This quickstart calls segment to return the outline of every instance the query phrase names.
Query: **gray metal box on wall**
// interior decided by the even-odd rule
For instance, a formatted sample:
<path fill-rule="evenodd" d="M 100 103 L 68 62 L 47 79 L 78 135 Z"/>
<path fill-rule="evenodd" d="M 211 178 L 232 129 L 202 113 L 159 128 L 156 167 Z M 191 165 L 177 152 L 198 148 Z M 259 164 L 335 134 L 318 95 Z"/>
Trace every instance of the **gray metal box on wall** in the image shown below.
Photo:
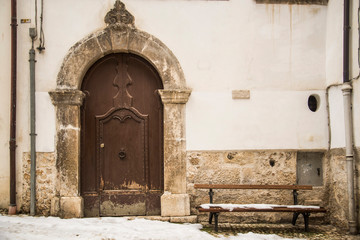
<path fill-rule="evenodd" d="M 320 152 L 298 152 L 297 155 L 297 184 L 304 185 L 322 186 L 323 184 L 323 175 L 322 158 L 323 160 L 324 153 Z"/>

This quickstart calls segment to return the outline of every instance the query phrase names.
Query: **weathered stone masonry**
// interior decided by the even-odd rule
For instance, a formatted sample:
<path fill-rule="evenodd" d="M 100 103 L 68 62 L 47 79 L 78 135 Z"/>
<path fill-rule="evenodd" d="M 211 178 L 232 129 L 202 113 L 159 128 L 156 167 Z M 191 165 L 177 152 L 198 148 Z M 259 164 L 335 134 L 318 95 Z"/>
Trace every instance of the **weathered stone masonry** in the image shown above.
<path fill-rule="evenodd" d="M 190 195 L 190 205 L 191 215 L 197 215 L 195 207 L 200 204 L 208 201 L 208 193 L 204 190 L 194 190 L 193 183 L 199 183 L 264 184 L 294 184 L 296 180 L 296 159 L 297 151 L 260 150 L 239 151 L 188 151 L 185 158 L 178 157 L 179 160 L 186 159 L 186 163 L 167 164 L 165 190 L 180 189 L 179 194 L 186 188 L 187 194 L 184 198 L 177 199 L 175 194 L 165 194 L 166 199 L 164 203 L 168 208 L 175 207 Z M 329 222 L 340 227 L 346 228 L 348 211 L 347 204 L 347 187 L 345 165 L 344 149 L 333 149 L 325 153 L 323 161 L 324 175 L 323 186 L 315 187 L 312 192 L 302 191 L 299 197 L 300 204 L 321 204 L 329 210 L 326 216 L 313 215 L 311 222 L 318 218 L 322 221 Z M 71 205 L 66 206 L 60 202 L 61 196 L 70 203 L 71 195 L 66 197 L 64 188 L 66 179 L 61 175 L 62 171 L 66 175 L 66 170 L 62 170 L 60 166 L 65 164 L 56 164 L 54 153 L 41 153 L 37 152 L 36 185 L 37 197 L 36 212 L 40 215 L 59 215 L 63 217 L 69 217 L 69 213 L 74 211 Z M 219 193 L 215 195 L 215 202 L 260 203 L 282 203 L 287 204 L 292 202 L 291 191 L 260 191 L 242 190 L 238 191 L 222 190 L 224 194 Z M 292 217 L 288 214 L 263 214 L 243 213 L 238 215 L 230 214 L 222 214 L 221 220 L 233 222 L 256 222 L 260 221 L 289 222 Z M 29 212 L 30 200 L 30 153 L 24 153 L 23 160 L 22 205 L 21 212 Z M 184 133 L 179 127 L 175 135 L 167 135 L 175 141 Z M 182 101 L 181 93 L 166 93 L 177 95 L 177 102 Z M 207 221 L 207 215 L 199 215 L 199 221 Z M 167 121 L 171 121 L 179 115 L 171 114 Z M 81 206 L 81 198 L 75 196 L 75 202 L 80 201 L 76 206 Z M 64 132 L 64 127 L 60 127 L 63 136 L 72 136 Z M 186 166 L 186 170 L 174 167 L 179 165 Z M 73 186 L 69 191 L 78 191 Z M 178 180 L 174 181 L 173 176 L 178 176 Z M 274 166 L 270 165 L 270 160 L 274 161 Z M 68 126 L 68 130 L 77 130 Z M 174 156 L 169 153 L 170 160 Z M 355 155 L 359 154 L 358 148 Z M 171 148 L 165 151 L 171 152 Z M 184 154 L 181 150 L 178 154 Z M 183 174 L 177 174 L 178 170 Z M 182 179 L 186 174 L 186 180 Z M 359 191 L 355 194 L 359 197 Z M 181 183 L 177 186 L 171 185 Z"/>
<path fill-rule="evenodd" d="M 241 150 L 237 151 L 187 151 L 187 190 L 190 196 L 191 201 L 191 213 L 196 214 L 197 212 L 195 207 L 202 203 L 207 203 L 209 200 L 208 191 L 204 190 L 194 189 L 192 184 L 199 183 L 230 184 L 296 184 L 296 168 L 297 150 Z M 346 202 L 346 173 L 343 168 L 344 167 L 343 156 L 338 151 L 325 152 L 323 160 L 323 185 L 314 187 L 313 191 L 300 191 L 299 198 L 299 204 L 311 205 L 315 205 L 319 204 L 329 209 L 329 213 L 325 215 L 317 214 L 312 216 L 312 221 L 318 219 L 324 222 L 331 222 L 339 226 L 346 226 L 346 211 L 347 207 Z M 274 190 L 270 191 L 262 190 L 216 190 L 214 201 L 218 203 L 262 203 L 285 204 L 292 204 L 293 198 L 291 191 Z M 291 214 L 276 213 L 272 214 L 240 213 L 242 214 L 222 214 L 221 221 L 240 222 L 290 222 L 292 217 Z M 199 216 L 199 221 L 207 222 L 207 218 L 206 214 Z M 342 165 L 340 167 L 336 166 L 338 164 Z M 273 166 L 269 163 L 273 162 Z"/>
<path fill-rule="evenodd" d="M 58 215 L 65 218 L 70 217 L 83 217 L 83 201 L 79 194 L 79 177 L 80 139 L 80 107 L 83 101 L 84 95 L 81 91 L 73 91 L 63 90 L 50 93 L 54 105 L 56 109 L 56 119 L 58 120 L 56 126 L 57 133 L 56 146 L 56 166 L 58 171 L 57 196 L 52 201 L 51 211 L 52 215 Z"/>
<path fill-rule="evenodd" d="M 46 216 L 50 215 L 51 201 L 56 196 L 56 192 L 57 170 L 56 170 L 54 153 L 44 153 L 38 152 L 36 155 L 37 160 L 36 173 L 36 197 L 37 201 L 36 206 L 36 212 L 38 215 L 42 215 Z M 21 212 L 29 213 L 30 209 L 30 153 L 23 153 L 23 163 L 22 167 L 23 171 L 22 188 L 22 199 Z"/>

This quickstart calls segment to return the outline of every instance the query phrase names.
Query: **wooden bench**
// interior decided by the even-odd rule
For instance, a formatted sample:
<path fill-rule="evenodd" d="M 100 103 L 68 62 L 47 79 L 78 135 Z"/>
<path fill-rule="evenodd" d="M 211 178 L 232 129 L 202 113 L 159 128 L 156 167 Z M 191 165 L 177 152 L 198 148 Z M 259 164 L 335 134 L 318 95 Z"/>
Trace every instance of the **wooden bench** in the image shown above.
<path fill-rule="evenodd" d="M 221 212 L 289 212 L 293 213 L 292 225 L 295 225 L 297 219 L 300 214 L 302 214 L 304 218 L 305 227 L 305 231 L 309 231 L 309 217 L 311 213 L 324 213 L 327 211 L 323 207 L 313 206 L 302 206 L 298 205 L 298 190 L 312 190 L 312 186 L 308 185 L 234 185 L 212 184 L 195 184 L 194 187 L 196 189 L 209 189 L 210 204 L 204 204 L 198 207 L 197 208 L 199 212 L 209 212 L 209 224 L 213 224 L 212 223 L 213 216 L 215 219 L 215 231 L 218 231 L 218 217 Z M 219 204 L 214 204 L 213 201 L 214 193 L 213 189 L 246 189 L 269 190 L 293 190 L 293 195 L 294 205 L 268 205 L 268 207 L 257 207 L 257 204 L 232 205 L 228 208 L 223 205 Z"/>

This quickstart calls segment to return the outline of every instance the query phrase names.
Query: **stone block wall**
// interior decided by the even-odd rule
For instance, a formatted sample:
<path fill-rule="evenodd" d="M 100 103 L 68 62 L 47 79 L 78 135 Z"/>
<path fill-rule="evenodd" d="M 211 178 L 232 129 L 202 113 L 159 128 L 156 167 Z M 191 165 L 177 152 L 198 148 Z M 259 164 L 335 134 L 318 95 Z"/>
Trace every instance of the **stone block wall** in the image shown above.
<path fill-rule="evenodd" d="M 329 218 L 330 223 L 339 227 L 343 229 L 349 229 L 348 222 L 349 211 L 348 192 L 347 173 L 346 164 L 345 149 L 338 148 L 336 149 L 332 149 L 327 153 L 328 165 L 329 168 L 328 173 L 328 182 L 326 186 L 328 190 L 329 202 L 328 206 Z M 360 148 L 354 148 L 354 183 L 355 207 L 357 212 L 358 224 L 358 229 L 360 225 L 359 203 L 360 197 L 360 182 L 358 170 L 360 167 L 359 157 L 360 155 Z"/>
<path fill-rule="evenodd" d="M 187 190 L 190 196 L 191 214 L 197 214 L 196 207 L 201 204 L 209 202 L 208 190 L 194 189 L 193 184 L 205 184 L 209 183 L 216 184 L 262 184 L 291 185 L 296 184 L 296 165 L 297 151 L 293 150 L 286 151 L 280 150 L 263 150 L 249 150 L 247 151 L 191 151 L 187 152 Z M 243 204 L 254 203 L 280 204 L 293 205 L 293 196 L 291 190 L 219 190 L 215 189 L 214 203 L 234 203 Z M 243 222 L 290 222 L 292 218 L 292 214 L 286 213 L 247 213 L 235 214 L 222 214 L 218 221 Z M 328 204 L 328 193 L 326 190 L 327 178 L 327 174 L 324 172 L 324 186 L 314 187 L 313 191 L 299 191 L 298 199 L 300 204 L 318 204 L 326 207 Z M 311 221 L 319 218 L 323 221 L 328 219 L 322 214 L 314 214 Z M 202 214 L 198 217 L 200 222 L 207 220 L 207 214 Z M 327 162 L 325 159 L 323 162 L 325 172 Z"/>
<path fill-rule="evenodd" d="M 358 212 L 357 215 L 358 229 L 360 229 L 360 210 L 359 212 L 360 206 L 360 185 L 359 171 L 360 167 L 360 157 L 359 159 L 360 153 L 360 148 L 355 148 L 354 154 L 355 166 L 355 200 L 356 206 L 355 206 Z"/>
<path fill-rule="evenodd" d="M 328 153 L 329 165 L 329 176 L 330 180 L 327 186 L 329 193 L 329 202 L 328 209 L 330 216 L 330 222 L 344 229 L 348 229 L 348 220 L 347 222 L 348 214 L 348 204 L 347 175 L 346 164 L 345 149 L 333 149 Z"/>
<path fill-rule="evenodd" d="M 55 158 L 54 153 L 36 153 L 36 215 L 50 216 L 51 200 L 56 196 L 56 184 L 57 174 L 55 162 Z M 31 162 L 30 153 L 23 153 L 23 160 L 22 173 L 23 177 L 22 182 L 22 204 L 20 208 L 21 212 L 28 213 L 30 212 L 30 170 Z"/>
<path fill-rule="evenodd" d="M 209 183 L 218 184 L 296 184 L 296 165 L 297 151 L 269 150 L 264 151 L 258 150 L 250 150 L 246 151 L 188 151 L 186 157 L 187 169 L 186 173 L 187 193 L 190 197 L 190 207 L 191 215 L 197 215 L 196 206 L 209 202 L 208 190 L 194 189 L 194 183 L 205 184 Z M 318 214 L 311 215 L 311 223 L 317 220 L 323 223 L 330 223 L 344 229 L 348 229 L 348 205 L 345 149 L 332 149 L 324 154 L 323 165 L 323 185 L 314 187 L 313 191 L 299 191 L 299 204 L 312 205 L 320 205 L 326 207 L 328 211 L 326 215 Z M 50 216 L 51 202 L 57 199 L 58 177 L 54 153 L 37 153 L 36 184 L 36 215 Z M 293 204 L 292 190 L 215 190 L 214 203 L 237 203 L 241 204 L 254 203 Z M 240 214 L 222 214 L 218 221 L 223 222 L 273 222 L 290 222 L 293 215 L 286 213 L 265 214 L 253 213 L 244 213 Z M 30 205 L 30 153 L 23 154 L 21 203 L 20 212 L 29 213 Z M 357 208 L 360 197 L 358 170 L 360 166 L 359 160 L 360 149 L 355 150 L 355 193 Z M 202 214 L 198 216 L 200 222 L 207 222 L 207 214 Z M 359 223 L 360 218 L 358 213 Z"/>

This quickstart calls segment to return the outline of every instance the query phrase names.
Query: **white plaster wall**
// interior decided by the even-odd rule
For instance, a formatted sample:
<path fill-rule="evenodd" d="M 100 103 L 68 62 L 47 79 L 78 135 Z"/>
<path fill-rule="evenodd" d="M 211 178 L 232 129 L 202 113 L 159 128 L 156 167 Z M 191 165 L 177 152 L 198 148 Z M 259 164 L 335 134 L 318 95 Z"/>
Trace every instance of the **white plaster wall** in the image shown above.
<path fill-rule="evenodd" d="M 326 83 L 329 87 L 329 113 L 331 137 L 331 148 L 340 148 L 345 147 L 345 130 L 344 119 L 343 98 L 341 86 L 335 86 L 343 83 L 343 78 L 343 13 L 338 11 L 343 8 L 343 1 L 329 1 L 328 8 L 326 39 Z M 335 85 L 332 88 L 331 85 Z"/>
<path fill-rule="evenodd" d="M 353 118 L 354 132 L 353 130 L 354 136 L 354 144 L 356 147 L 360 147 L 360 85 L 359 80 L 358 80 L 353 83 Z"/>
<path fill-rule="evenodd" d="M 344 119 L 343 96 L 341 89 L 341 86 L 333 87 L 329 88 L 329 109 L 330 119 L 331 141 L 331 148 L 340 148 L 345 147 L 345 135 L 344 130 L 345 126 Z"/>
<path fill-rule="evenodd" d="M 317 89 L 325 88 L 325 47 L 326 25 L 326 7 L 322 6 L 275 5 L 257 4 L 252 0 L 236 1 L 148 1 L 136 0 L 127 2 L 128 9 L 133 10 L 138 27 L 160 38 L 175 54 L 179 59 L 185 73 L 188 85 L 195 90 L 210 91 L 221 89 L 243 88 L 290 89 L 296 90 Z"/>
<path fill-rule="evenodd" d="M 55 149 L 55 125 L 53 124 L 55 121 L 55 111 L 50 99 L 48 92 L 36 92 L 36 123 L 37 129 L 36 134 L 37 132 L 36 141 L 36 152 L 53 152 Z"/>
<path fill-rule="evenodd" d="M 11 75 L 10 70 L 10 51 L 11 47 L 10 40 L 10 32 L 11 30 L 10 25 L 11 21 L 10 6 L 10 1 L 0 1 L 0 64 L 1 68 L 0 75 L 0 81 L 1 85 L 0 90 L 0 156 L 0 208 L 4 208 L 8 207 L 9 203 L 9 167 L 9 145 L 10 123 L 10 87 L 11 89 L 10 82 Z"/>
<path fill-rule="evenodd" d="M 328 6 L 327 22 L 326 31 L 326 84 L 328 85 L 342 83 L 343 50 L 343 1 L 329 1 Z"/>
<path fill-rule="evenodd" d="M 343 13 L 338 10 L 343 10 L 343 1 L 329 1 L 327 20 L 326 43 L 326 83 L 328 86 L 333 85 L 342 84 L 343 80 Z M 329 100 L 331 129 L 331 148 L 338 148 L 345 147 L 345 129 L 344 120 L 343 97 L 341 89 L 341 86 L 330 88 L 329 94 L 330 102 Z M 350 36 L 350 79 L 359 75 L 358 54 L 359 43 L 358 28 L 358 10 L 359 2 L 355 0 L 351 0 L 350 25 L 351 25 Z M 360 142 L 359 121 L 360 117 L 359 106 L 360 90 L 358 80 L 354 80 L 353 85 L 353 106 L 354 144 L 358 147 Z"/>
<path fill-rule="evenodd" d="M 328 137 L 327 133 L 326 116 L 326 107 L 324 91 L 261 91 L 255 90 L 250 92 L 251 96 L 250 99 L 232 99 L 231 91 L 215 92 L 193 92 L 187 107 L 187 121 L 194 124 L 187 124 L 187 143 L 193 150 L 216 149 L 317 149 L 321 149 L 327 146 Z M 310 94 L 318 94 L 320 98 L 320 105 L 318 111 L 314 112 L 310 111 L 307 106 L 307 99 Z"/>
<path fill-rule="evenodd" d="M 358 48 L 360 48 L 359 44 L 358 23 L 358 15 L 359 1 L 354 0 L 350 2 L 352 3 L 351 20 L 352 31 L 351 32 L 351 49 L 350 53 L 351 61 L 351 67 L 350 72 L 351 78 L 355 78 L 355 77 L 360 75 L 359 56 Z M 359 79 L 353 81 L 353 120 L 354 132 L 353 130 L 354 136 L 354 143 L 356 147 L 360 147 L 360 88 Z"/>

